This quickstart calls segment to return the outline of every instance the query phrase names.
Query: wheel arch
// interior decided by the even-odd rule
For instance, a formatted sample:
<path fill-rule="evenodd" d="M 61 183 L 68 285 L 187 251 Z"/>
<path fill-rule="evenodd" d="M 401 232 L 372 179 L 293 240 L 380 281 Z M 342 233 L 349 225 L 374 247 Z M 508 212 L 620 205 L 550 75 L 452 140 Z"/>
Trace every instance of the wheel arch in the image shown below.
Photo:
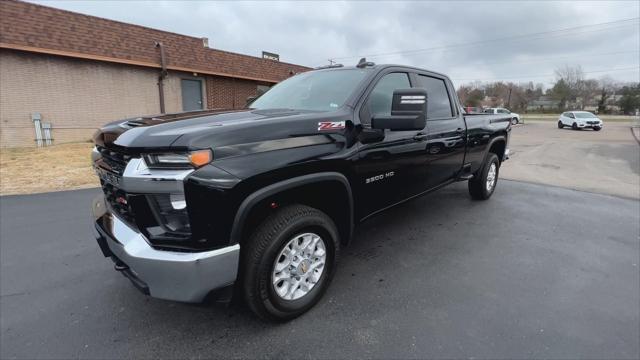
<path fill-rule="evenodd" d="M 341 238 L 343 245 L 349 242 L 352 236 L 354 227 L 354 210 L 352 190 L 349 181 L 343 174 L 336 172 L 321 172 L 296 177 L 277 182 L 255 191 L 245 198 L 238 208 L 233 221 L 230 237 L 230 244 L 240 243 L 250 234 L 247 230 L 254 226 L 269 215 L 265 210 L 264 203 L 276 199 L 278 204 L 282 201 L 283 205 L 287 203 L 298 203 L 315 207 L 324 212 L 332 219 L 338 228 Z M 343 201 L 327 200 L 327 196 L 317 196 L 323 191 L 331 191 Z"/>
<path fill-rule="evenodd" d="M 506 149 L 506 138 L 504 135 L 500 135 L 493 138 L 489 143 L 483 159 L 483 164 L 485 163 L 487 158 L 490 153 L 495 153 L 498 157 L 501 163 L 502 161 L 503 163 Z"/>

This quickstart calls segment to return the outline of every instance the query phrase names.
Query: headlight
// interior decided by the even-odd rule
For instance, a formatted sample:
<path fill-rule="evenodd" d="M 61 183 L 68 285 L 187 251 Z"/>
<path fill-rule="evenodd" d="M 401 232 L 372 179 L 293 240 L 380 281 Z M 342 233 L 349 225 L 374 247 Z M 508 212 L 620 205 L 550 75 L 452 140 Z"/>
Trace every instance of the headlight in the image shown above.
<path fill-rule="evenodd" d="M 180 169 L 196 167 L 200 167 L 209 163 L 213 160 L 213 156 L 211 150 L 207 149 L 208 150 L 199 150 L 186 153 L 175 153 L 153 154 L 148 154 L 144 155 L 145 162 L 149 168 Z"/>

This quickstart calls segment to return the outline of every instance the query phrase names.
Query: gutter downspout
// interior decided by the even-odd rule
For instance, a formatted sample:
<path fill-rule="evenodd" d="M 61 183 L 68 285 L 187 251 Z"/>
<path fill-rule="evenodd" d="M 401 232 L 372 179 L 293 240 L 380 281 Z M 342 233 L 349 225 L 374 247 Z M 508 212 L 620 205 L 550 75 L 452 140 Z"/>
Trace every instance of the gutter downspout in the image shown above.
<path fill-rule="evenodd" d="M 164 48 L 163 44 L 160 42 L 155 42 L 155 47 L 160 49 L 161 65 L 161 70 L 160 74 L 158 78 L 159 100 L 160 104 L 160 110 L 161 114 L 165 114 L 165 106 L 164 91 L 164 87 L 163 80 L 167 77 L 168 73 L 166 65 L 166 60 Z"/>

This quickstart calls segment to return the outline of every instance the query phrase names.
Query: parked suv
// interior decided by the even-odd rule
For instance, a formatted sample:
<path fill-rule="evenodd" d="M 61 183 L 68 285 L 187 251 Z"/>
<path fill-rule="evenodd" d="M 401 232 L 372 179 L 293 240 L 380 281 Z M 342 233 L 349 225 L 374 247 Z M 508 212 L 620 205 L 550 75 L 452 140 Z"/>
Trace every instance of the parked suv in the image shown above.
<path fill-rule="evenodd" d="M 562 128 L 566 126 L 570 126 L 574 130 L 585 128 L 591 128 L 596 131 L 602 130 L 603 125 L 603 121 L 591 112 L 583 111 L 569 111 L 561 114 L 558 121 L 558 128 L 562 129 Z"/>
<path fill-rule="evenodd" d="M 196 303 L 210 296 L 239 294 L 257 315 L 272 320 L 287 320 L 306 312 L 321 298 L 336 271 L 340 250 L 351 241 L 355 226 L 386 209 L 457 181 L 467 181 L 472 199 L 488 200 L 496 189 L 500 166 L 509 154 L 510 115 L 463 115 L 454 87 L 447 76 L 422 69 L 393 65 L 376 65 L 364 61 L 355 67 L 336 66 L 298 74 L 276 85 L 243 110 L 213 110 L 144 117 L 112 122 L 96 132 L 93 162 L 104 192 L 93 203 L 97 241 L 104 255 L 113 259 L 116 268 L 144 293 L 157 298 Z"/>

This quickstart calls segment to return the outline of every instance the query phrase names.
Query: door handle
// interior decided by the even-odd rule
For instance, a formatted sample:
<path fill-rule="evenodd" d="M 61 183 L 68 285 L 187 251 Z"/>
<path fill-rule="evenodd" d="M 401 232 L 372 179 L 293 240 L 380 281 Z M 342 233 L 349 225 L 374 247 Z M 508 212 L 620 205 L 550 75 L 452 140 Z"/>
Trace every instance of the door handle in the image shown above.
<path fill-rule="evenodd" d="M 461 134 L 465 133 L 464 132 L 464 129 L 462 128 L 458 128 L 457 130 L 456 128 L 456 133 Z"/>
<path fill-rule="evenodd" d="M 427 138 L 427 134 L 421 133 L 416 134 L 413 138 L 415 140 L 419 141 L 423 140 Z"/>

